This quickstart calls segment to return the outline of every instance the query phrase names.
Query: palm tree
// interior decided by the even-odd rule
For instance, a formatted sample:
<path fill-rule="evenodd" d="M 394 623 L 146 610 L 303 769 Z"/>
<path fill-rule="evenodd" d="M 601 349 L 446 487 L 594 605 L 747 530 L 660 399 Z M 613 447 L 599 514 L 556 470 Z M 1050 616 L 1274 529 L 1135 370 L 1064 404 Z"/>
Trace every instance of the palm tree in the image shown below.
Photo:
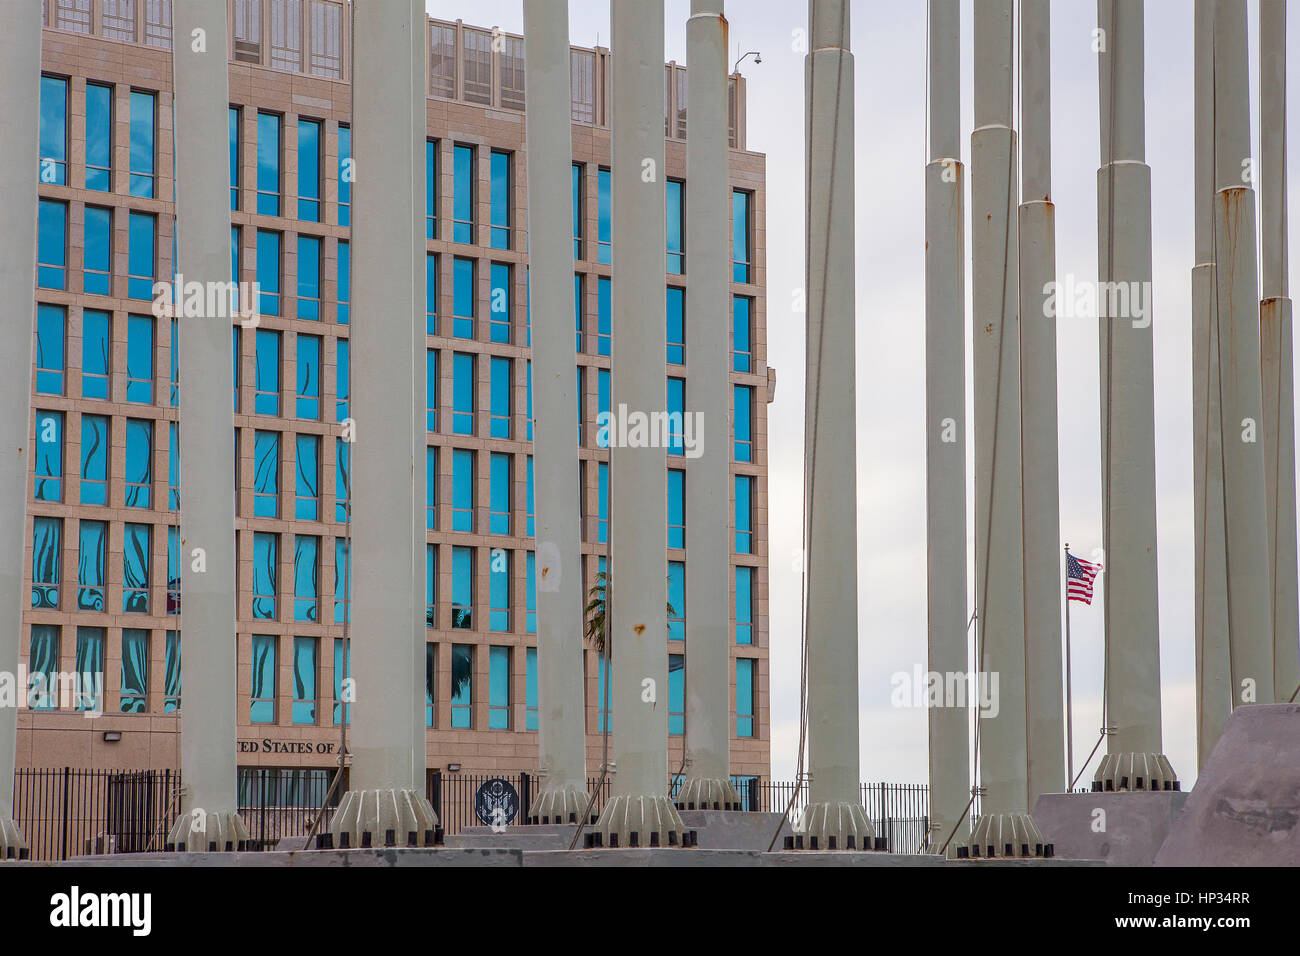
<path fill-rule="evenodd" d="M 609 581 L 607 572 L 601 571 L 596 574 L 595 584 L 589 593 L 589 599 L 584 611 L 586 621 L 585 636 L 595 650 L 602 655 L 608 653 L 606 623 L 606 594 Z M 666 606 L 668 619 L 675 617 L 675 610 L 669 601 Z M 667 579 L 671 584 L 671 575 Z"/>

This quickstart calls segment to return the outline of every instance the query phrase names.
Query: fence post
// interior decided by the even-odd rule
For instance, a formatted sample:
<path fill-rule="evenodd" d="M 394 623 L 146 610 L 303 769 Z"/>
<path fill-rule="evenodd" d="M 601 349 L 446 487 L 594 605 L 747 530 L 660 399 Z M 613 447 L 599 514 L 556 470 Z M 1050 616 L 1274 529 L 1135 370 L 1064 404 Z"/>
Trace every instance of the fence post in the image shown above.
<path fill-rule="evenodd" d="M 435 770 L 431 776 L 431 790 L 429 796 L 430 801 L 441 825 L 445 832 L 447 829 L 447 821 L 443 818 L 442 803 L 442 770 Z"/>
<path fill-rule="evenodd" d="M 522 818 L 522 824 L 526 826 L 529 822 L 530 798 L 530 775 L 526 772 L 520 772 L 520 805 L 519 812 Z"/>
<path fill-rule="evenodd" d="M 70 803 L 70 779 L 71 767 L 64 766 L 62 781 L 62 800 L 63 806 L 62 819 L 61 860 L 68 860 L 68 842 L 69 834 L 68 827 Z"/>

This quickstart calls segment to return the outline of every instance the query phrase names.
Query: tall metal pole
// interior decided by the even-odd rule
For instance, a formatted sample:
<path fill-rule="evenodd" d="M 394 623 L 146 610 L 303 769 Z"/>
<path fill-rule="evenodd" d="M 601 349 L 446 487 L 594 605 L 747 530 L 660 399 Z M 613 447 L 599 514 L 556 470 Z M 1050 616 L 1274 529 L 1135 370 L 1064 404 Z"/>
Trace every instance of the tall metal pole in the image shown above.
<path fill-rule="evenodd" d="M 574 403 L 576 353 L 572 331 L 574 303 L 570 169 L 572 163 L 568 8 L 566 0 L 524 0 L 527 166 L 531 314 L 535 329 L 532 350 L 535 423 L 534 462 L 536 545 L 535 570 L 538 629 L 539 764 L 543 775 L 542 789 L 530 807 L 530 817 L 541 823 L 575 823 L 588 804 L 585 765 L 585 699 L 582 676 L 583 599 L 580 556 L 580 517 L 574 489 L 579 485 L 578 448 L 571 416 Z"/>
<path fill-rule="evenodd" d="M 1203 766 L 1222 733 L 1232 706 L 1227 606 L 1226 548 L 1218 341 L 1213 316 L 1214 284 L 1214 123 L 1213 2 L 1194 4 L 1194 225 L 1195 265 L 1192 271 L 1194 465 L 1195 631 L 1195 664 L 1197 679 L 1197 743 L 1198 767 Z"/>
<path fill-rule="evenodd" d="M 1065 742 L 1067 762 L 1066 791 L 1071 792 L 1073 787 L 1074 779 L 1073 738 L 1072 686 L 1071 612 L 1068 593 L 1069 581 L 1068 572 L 1063 586 L 1065 606 L 1065 654 L 1066 732 Z M 1068 564 L 1069 548 L 1068 541 L 1064 548 Z"/>
<path fill-rule="evenodd" d="M 1021 0 L 1021 44 L 1022 189 L 1025 200 L 1019 206 L 1019 277 L 1024 518 L 1025 650 L 1027 714 L 1027 767 L 1030 808 L 1041 794 L 1061 792 L 1065 784 L 1061 635 L 1056 314 L 1045 301 L 1056 281 L 1054 205 L 1051 198 L 1050 0 Z"/>
<path fill-rule="evenodd" d="M 926 455 L 928 670 L 933 674 L 961 673 L 967 669 L 967 580 L 965 359 L 966 355 L 964 209 L 965 168 L 960 159 L 960 5 L 958 0 L 929 0 L 929 147 L 926 171 Z M 930 841 L 934 846 L 962 844 L 968 824 L 962 812 L 968 803 L 970 720 L 964 700 L 961 705 L 929 708 Z"/>
<path fill-rule="evenodd" d="M 652 504 L 667 501 L 666 449 L 660 441 L 639 441 L 630 427 L 627 442 L 613 441 L 610 566 L 613 601 L 611 619 L 614 759 L 617 765 L 612 796 L 598 820 L 603 840 L 627 847 L 634 832 L 641 846 L 679 844 L 685 828 L 668 795 L 667 733 L 666 509 Z M 666 410 L 666 382 L 663 364 L 654 358 L 662 353 L 666 290 L 664 278 L 665 223 L 663 70 L 664 34 L 663 0 L 612 0 L 611 7 L 613 78 L 613 326 L 613 400 L 619 419 Z"/>
<path fill-rule="evenodd" d="M 231 441 L 233 372 L 229 361 L 231 315 L 227 310 L 179 317 L 181 402 L 180 406 L 181 582 L 184 604 L 181 632 L 183 704 L 181 711 L 181 769 L 184 788 L 180 812 L 166 843 L 190 851 L 236 849 L 249 835 L 237 812 L 236 693 L 237 680 L 235 544 L 234 451 Z M 227 159 L 211 146 L 227 135 L 228 90 L 227 9 L 223 0 L 178 0 L 174 6 L 174 45 L 176 193 L 178 273 L 209 288 L 226 286 L 231 276 L 229 205 L 230 176 Z M 204 45 L 192 40 L 202 30 Z"/>
<path fill-rule="evenodd" d="M 1030 814 L 1027 772 L 1027 739 L 1020 365 L 1018 306 L 1016 135 L 1012 126 L 1013 10 L 1012 0 L 987 0 L 974 7 L 974 129 L 971 137 L 975 410 L 976 595 L 978 618 L 978 662 L 981 681 L 997 675 L 997 708 L 982 711 L 978 719 L 983 813 L 971 835 L 972 853 L 1019 856 L 1041 854 L 1043 840 Z"/>
<path fill-rule="evenodd" d="M 1216 313 L 1221 389 L 1229 636 L 1234 705 L 1274 702 L 1274 641 L 1264 454 L 1260 438 L 1264 430 L 1255 226 L 1255 194 L 1248 175 L 1251 154 L 1247 49 L 1247 17 L 1245 0 L 1216 0 L 1214 18 L 1215 215 L 1214 236 Z"/>
<path fill-rule="evenodd" d="M 0 404 L 7 412 L 0 417 L 0 670 L 17 675 L 20 655 L 23 609 L 29 597 L 23 590 L 25 521 L 31 442 L 32 343 L 34 322 L 33 290 L 35 283 L 39 116 L 42 29 L 41 4 L 21 3 L 0 6 L 0 123 L 5 131 L 7 154 L 0 168 L 0 295 L 7 304 L 2 325 L 6 346 L 0 354 Z M 14 822 L 14 779 L 18 707 L 14 704 L 0 707 L 0 859 L 27 853 L 23 835 Z"/>
<path fill-rule="evenodd" d="M 686 622 L 687 665 L 685 738 L 686 772 L 676 803 L 679 809 L 740 809 L 740 798 L 730 778 L 729 654 L 730 534 L 730 445 L 732 404 L 728 335 L 729 298 L 728 241 L 729 198 L 727 120 L 728 27 L 722 0 L 693 0 L 687 30 L 688 117 L 686 207 L 690 283 L 687 392 L 691 404 L 709 424 L 700 457 L 691 463 L 686 486 L 687 529 Z"/>
<path fill-rule="evenodd" d="M 1262 300 L 1260 306 L 1261 353 L 1263 380 L 1264 449 L 1273 608 L 1274 689 L 1276 702 L 1288 702 L 1300 684 L 1300 597 L 1297 593 L 1296 501 L 1292 308 L 1288 287 L 1286 152 L 1286 0 L 1265 0 L 1259 6 L 1261 155 L 1260 168 L 1262 235 Z"/>
<path fill-rule="evenodd" d="M 1105 647 L 1107 734 L 1108 751 L 1094 777 L 1095 789 L 1171 789 L 1176 778 L 1162 752 L 1157 571 L 1153 352 L 1151 282 L 1151 172 L 1145 160 L 1144 43 L 1144 4 L 1138 0 L 1098 0 L 1099 64 L 1101 168 L 1098 173 L 1098 258 L 1103 520 L 1103 545 L 1106 557 Z"/>
<path fill-rule="evenodd" d="M 413 2 L 411 41 L 411 108 L 413 164 L 409 216 L 412 232 L 412 279 L 410 329 L 412 337 L 411 362 L 412 390 L 418 404 L 427 395 L 427 346 L 425 310 L 427 281 L 426 180 L 423 173 L 427 130 L 428 51 L 426 15 L 423 2 Z M 413 661 L 410 677 L 414 706 L 408 716 L 412 731 L 412 778 L 416 789 L 422 794 L 426 793 L 427 756 L 426 733 L 427 654 L 428 630 L 425 599 L 426 580 L 427 508 L 424 492 L 427 486 L 427 423 L 425 415 L 417 413 L 412 416 L 414 446 L 410 527 L 412 588 L 409 595 Z"/>
<path fill-rule="evenodd" d="M 415 756 L 412 709 L 425 707 L 412 676 L 415 601 L 411 591 L 415 581 L 413 523 L 418 499 L 415 484 L 415 336 L 411 327 L 419 311 L 411 204 L 423 191 L 422 145 L 416 147 L 413 73 L 421 68 L 412 31 L 423 31 L 424 15 L 421 0 L 357 5 L 353 40 L 354 142 L 357 193 L 353 227 L 353 270 L 357 298 L 371 305 L 351 333 L 355 433 L 352 558 L 355 591 L 351 607 L 368 637 L 366 651 L 354 660 L 353 753 L 350 787 L 330 824 L 332 840 L 360 846 L 365 834 L 377 846 L 390 830 L 405 845 L 414 833 L 417 846 L 430 842 L 437 819 L 424 793 L 421 758 Z"/>
<path fill-rule="evenodd" d="M 806 57 L 807 217 L 807 305 L 805 431 L 805 512 L 807 523 L 807 697 L 810 791 L 801 826 L 823 848 L 866 848 L 875 834 L 861 804 L 859 772 L 856 519 L 854 145 L 854 72 L 850 41 L 850 0 L 809 0 L 810 51 Z"/>

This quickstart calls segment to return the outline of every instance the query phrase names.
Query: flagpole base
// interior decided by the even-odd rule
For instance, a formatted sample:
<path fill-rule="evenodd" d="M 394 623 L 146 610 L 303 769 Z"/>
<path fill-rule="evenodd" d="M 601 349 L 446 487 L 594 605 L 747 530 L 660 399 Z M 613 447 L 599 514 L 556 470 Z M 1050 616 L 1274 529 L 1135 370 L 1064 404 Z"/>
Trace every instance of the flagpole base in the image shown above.
<path fill-rule="evenodd" d="M 167 852 L 234 852 L 246 849 L 250 838 L 246 826 L 236 811 L 206 811 L 201 808 L 193 808 L 180 814 L 170 829 L 165 845 Z"/>
<path fill-rule="evenodd" d="M 742 810 L 741 799 L 738 791 L 730 779 L 687 778 L 682 784 L 675 799 L 676 810 Z"/>
<path fill-rule="evenodd" d="M 969 843 L 957 848 L 956 858 L 960 860 L 976 859 L 1048 858 L 1054 856 L 1054 847 L 1045 841 L 1031 814 L 1023 812 L 984 815 L 979 818 L 971 834 Z"/>
<path fill-rule="evenodd" d="M 604 847 L 679 847 L 688 845 L 685 825 L 667 795 L 618 795 L 607 803 L 599 818 L 597 835 Z"/>
<path fill-rule="evenodd" d="M 328 833 L 318 835 L 316 849 L 346 849 L 390 847 L 423 847 L 436 845 L 442 840 L 437 815 L 424 793 L 413 789 L 387 789 L 381 790 L 348 791 L 333 816 Z"/>
<path fill-rule="evenodd" d="M 792 842 L 794 847 L 812 850 L 887 850 L 882 840 L 876 840 L 873 826 L 861 804 L 845 802 L 811 803 L 804 808 Z"/>
<path fill-rule="evenodd" d="M 1180 791 L 1180 783 L 1164 753 L 1126 753 L 1108 754 L 1103 757 L 1092 781 L 1092 791 Z"/>
<path fill-rule="evenodd" d="M 544 788 L 530 806 L 528 817 L 531 824 L 562 824 L 577 823 L 583 816 L 590 801 L 589 794 L 571 783 Z M 585 822 L 595 822 L 594 818 Z"/>

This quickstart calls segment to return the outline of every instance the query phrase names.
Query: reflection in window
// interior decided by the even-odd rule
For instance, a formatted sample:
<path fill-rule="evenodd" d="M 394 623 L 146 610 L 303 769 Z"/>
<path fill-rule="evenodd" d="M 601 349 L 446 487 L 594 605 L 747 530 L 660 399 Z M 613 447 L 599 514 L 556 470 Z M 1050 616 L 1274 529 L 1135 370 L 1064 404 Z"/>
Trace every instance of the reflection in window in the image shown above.
<path fill-rule="evenodd" d="M 350 344 L 348 339 L 340 337 L 337 341 L 336 387 L 336 421 L 341 422 L 349 417 L 350 382 Z"/>
<path fill-rule="evenodd" d="M 321 238 L 299 235 L 297 247 L 297 318 L 319 321 L 321 306 Z"/>
<path fill-rule="evenodd" d="M 525 731 L 538 731 L 538 711 L 537 660 L 537 649 L 529 646 L 526 650 L 526 694 Z"/>
<path fill-rule="evenodd" d="M 666 294 L 667 310 L 667 362 L 671 364 L 685 365 L 685 289 L 669 286 Z"/>
<path fill-rule="evenodd" d="M 754 568 L 747 566 L 737 566 L 735 581 L 735 604 L 734 613 L 736 624 L 736 644 L 753 644 L 753 619 L 754 615 L 753 594 L 753 586 Z"/>
<path fill-rule="evenodd" d="M 81 520 L 79 525 L 78 588 L 77 610 L 102 612 L 106 610 L 106 599 L 105 592 L 106 578 L 108 526 L 106 522 Z"/>
<path fill-rule="evenodd" d="M 733 190 L 733 202 L 732 219 L 733 231 L 732 246 L 733 272 L 732 281 L 740 283 L 751 283 L 751 258 L 750 243 L 752 231 L 751 216 L 751 193 L 740 190 Z"/>
<path fill-rule="evenodd" d="M 298 218 L 303 221 L 320 222 L 321 123 L 315 120 L 299 119 L 298 127 Z"/>
<path fill-rule="evenodd" d="M 112 192 L 113 139 L 113 86 L 95 83 L 86 83 L 86 155 L 85 188 L 89 190 Z"/>
<path fill-rule="evenodd" d="M 178 711 L 181 706 L 181 645 L 178 631 L 168 630 L 166 634 L 163 713 L 172 713 Z"/>
<path fill-rule="evenodd" d="M 255 434 L 254 461 L 254 517 L 278 517 L 278 497 L 280 432 L 257 430 Z"/>
<path fill-rule="evenodd" d="M 88 294 L 111 295 L 112 209 L 88 206 L 85 208 L 83 262 L 83 291 Z"/>
<path fill-rule="evenodd" d="M 425 648 L 425 726 L 430 728 L 435 726 L 436 706 L 436 645 L 430 641 Z"/>
<path fill-rule="evenodd" d="M 83 414 L 81 434 L 81 468 L 80 503 L 84 505 L 108 505 L 109 443 L 109 418 L 105 416 L 87 415 Z"/>
<path fill-rule="evenodd" d="M 754 728 L 755 724 L 754 699 L 756 695 L 755 687 L 756 663 L 754 659 L 739 658 L 736 663 L 736 698 L 737 704 L 736 737 L 755 737 Z"/>
<path fill-rule="evenodd" d="M 354 165 L 352 161 L 350 127 L 341 124 L 338 128 L 338 152 L 339 158 L 338 181 L 338 226 L 350 226 L 351 187 L 354 176 Z"/>
<path fill-rule="evenodd" d="M 36 373 L 36 391 L 41 394 L 64 395 L 64 387 L 66 311 L 63 307 L 39 303 L 37 310 Z"/>
<path fill-rule="evenodd" d="M 471 353 L 462 353 L 458 352 L 453 354 L 453 399 L 452 430 L 454 434 L 474 435 L 475 361 L 475 356 Z"/>
<path fill-rule="evenodd" d="M 168 500 L 168 509 L 174 511 L 179 510 L 180 504 L 179 468 L 180 457 L 178 423 L 170 421 L 169 426 Z"/>
<path fill-rule="evenodd" d="M 252 635 L 251 681 L 250 688 L 250 723 L 275 723 L 276 688 L 276 637 L 272 635 Z"/>
<path fill-rule="evenodd" d="M 332 719 L 333 724 L 347 723 L 349 719 L 350 704 L 349 700 L 351 695 L 344 695 L 343 681 L 350 678 L 350 648 L 345 649 L 346 642 L 341 639 L 335 639 L 333 643 L 334 651 L 334 677 Z"/>
<path fill-rule="evenodd" d="M 605 356 L 611 355 L 612 328 L 612 288 L 610 278 L 602 276 L 597 278 L 597 303 L 598 307 L 597 346 L 597 354 Z"/>
<path fill-rule="evenodd" d="M 671 560 L 668 564 L 667 601 L 672 610 L 668 617 L 668 639 L 673 640 L 686 640 L 686 581 L 685 562 Z"/>
<path fill-rule="evenodd" d="M 39 140 L 40 156 L 38 168 L 38 178 L 41 183 L 56 185 L 66 185 L 68 109 L 68 79 L 42 75 L 40 82 L 40 117 Z"/>
<path fill-rule="evenodd" d="M 300 334 L 296 337 L 297 349 L 297 378 L 296 417 L 315 420 L 320 418 L 320 401 L 321 337 Z"/>
<path fill-rule="evenodd" d="M 131 315 L 128 320 L 127 371 L 126 401 L 134 403 L 152 404 L 154 395 L 155 323 L 151 316 Z"/>
<path fill-rule="evenodd" d="M 319 520 L 319 463 L 320 437 L 315 435 L 298 434 L 295 439 L 296 450 L 295 512 L 295 520 Z"/>
<path fill-rule="evenodd" d="M 63 520 L 58 518 L 37 516 L 33 520 L 32 569 L 32 607 L 38 609 L 58 609 L 60 601 L 59 588 L 61 573 L 61 560 Z"/>
<path fill-rule="evenodd" d="M 316 638 L 298 636 L 293 638 L 293 689 L 292 722 L 296 724 L 316 724 L 316 714 L 318 655 L 318 642 Z"/>
<path fill-rule="evenodd" d="M 341 438 L 336 438 L 336 470 L 335 491 L 336 502 L 335 521 L 342 522 L 347 521 L 350 497 L 350 443 L 345 441 Z"/>
<path fill-rule="evenodd" d="M 281 251 L 282 237 L 280 233 L 266 230 L 257 230 L 257 248 L 256 277 L 260 292 L 259 311 L 261 315 L 280 316 L 281 266 Z"/>
<path fill-rule="evenodd" d="M 452 552 L 452 629 L 472 629 L 473 595 L 473 575 L 474 549 L 467 547 L 453 547 Z"/>
<path fill-rule="evenodd" d="M 751 386 L 737 385 L 733 387 L 734 399 L 734 460 L 738 462 L 753 462 L 752 410 L 753 398 L 753 390 Z"/>
<path fill-rule="evenodd" d="M 38 206 L 37 281 L 38 287 L 59 290 L 66 290 L 67 240 L 68 210 L 67 203 L 40 198 Z"/>
<path fill-rule="evenodd" d="M 492 249 L 511 249 L 512 180 L 511 169 L 512 154 L 494 149 L 491 153 L 490 243 Z"/>
<path fill-rule="evenodd" d="M 128 280 L 127 293 L 130 298 L 152 300 L 155 272 L 156 215 L 132 211 L 128 218 Z"/>
<path fill-rule="evenodd" d="M 669 455 L 684 455 L 685 380 L 681 378 L 669 377 L 667 381 L 667 402 L 669 437 L 667 451 Z"/>
<path fill-rule="evenodd" d="M 122 646 L 120 708 L 121 713 L 145 713 L 147 708 L 149 657 L 149 631 L 141 629 L 124 629 L 122 633 Z"/>
<path fill-rule="evenodd" d="M 252 610 L 254 618 L 275 620 L 277 616 L 278 545 L 278 535 L 273 533 L 255 532 L 254 537 Z"/>
<path fill-rule="evenodd" d="M 669 548 L 685 548 L 685 472 L 677 469 L 668 469 L 668 537 L 667 544 Z"/>
<path fill-rule="evenodd" d="M 511 267 L 507 264 L 493 262 L 490 268 L 490 298 L 489 335 L 492 342 L 508 344 L 511 340 L 512 311 L 511 306 Z"/>
<path fill-rule="evenodd" d="M 735 296 L 733 300 L 733 371 L 749 372 L 752 368 L 752 334 L 751 313 L 753 300 L 747 297 Z"/>
<path fill-rule="evenodd" d="M 86 310 L 83 314 L 82 369 L 82 398 L 107 400 L 110 396 L 111 344 L 111 315 L 106 312 Z"/>
<path fill-rule="evenodd" d="M 455 337 L 474 339 L 474 322 L 476 292 L 475 285 L 475 270 L 476 260 L 457 257 L 453 259 L 452 287 L 453 297 L 453 333 Z"/>
<path fill-rule="evenodd" d="M 537 633 L 536 578 L 536 559 L 535 552 L 529 550 L 526 555 L 526 629 L 527 633 Z"/>
<path fill-rule="evenodd" d="M 437 157 L 438 145 L 436 140 L 426 140 L 425 149 L 426 205 L 426 239 L 438 239 L 437 221 L 438 195 Z"/>
<path fill-rule="evenodd" d="M 510 535 L 511 455 L 503 453 L 490 453 L 490 497 L 489 534 Z"/>
<path fill-rule="evenodd" d="M 684 198 L 685 190 L 683 182 L 669 179 L 666 183 L 666 231 L 667 249 L 666 270 L 669 275 L 680 275 L 684 273 Z"/>
<path fill-rule="evenodd" d="M 104 658 L 105 628 L 78 626 L 77 633 L 75 671 L 78 676 L 79 690 L 74 696 L 74 706 L 77 711 L 103 712 Z"/>
<path fill-rule="evenodd" d="M 123 596 L 123 613 L 149 613 L 149 602 L 151 543 L 151 525 L 128 523 L 124 525 L 124 544 L 123 565 L 124 569 Z"/>
<path fill-rule="evenodd" d="M 155 94 L 132 90 L 130 97 L 130 123 L 129 190 L 132 197 L 153 198 L 155 193 L 154 183 L 155 177 Z"/>
<path fill-rule="evenodd" d="M 506 439 L 511 438 L 512 359 L 493 356 L 490 363 L 490 437 Z"/>
<path fill-rule="evenodd" d="M 59 691 L 57 677 L 59 669 L 59 650 L 60 628 L 54 625 L 32 624 L 30 635 L 28 667 L 27 707 L 33 710 L 48 710 L 57 709 L 59 702 Z"/>
<path fill-rule="evenodd" d="M 280 411 L 279 393 L 280 389 L 281 332 L 265 329 L 258 329 L 256 335 L 255 388 L 254 413 L 264 415 L 279 415 Z"/>
<path fill-rule="evenodd" d="M 335 540 L 334 585 L 334 623 L 344 623 L 349 617 L 350 591 L 349 544 L 348 539 L 338 536 Z"/>
<path fill-rule="evenodd" d="M 295 535 L 294 573 L 294 620 L 313 622 L 318 619 L 318 600 L 319 538 L 314 536 Z"/>
<path fill-rule="evenodd" d="M 281 119 L 279 115 L 259 112 L 257 119 L 257 213 L 261 215 L 280 216 L 280 159 Z"/>
<path fill-rule="evenodd" d="M 735 553 L 746 554 L 752 553 L 752 513 L 754 480 L 752 476 L 738 475 L 735 479 Z"/>
<path fill-rule="evenodd" d="M 684 655 L 673 654 L 668 656 L 668 687 L 669 699 L 668 708 L 669 735 L 683 735 L 685 723 L 685 660 Z"/>
<path fill-rule="evenodd" d="M 472 532 L 474 528 L 474 452 L 462 449 L 454 449 L 452 455 L 452 530 L 459 532 Z"/>
<path fill-rule="evenodd" d="M 610 264 L 612 260 L 611 193 L 611 177 L 610 170 L 601 167 L 598 173 L 598 262 L 604 264 Z"/>
<path fill-rule="evenodd" d="M 489 571 L 489 629 L 493 631 L 510 631 L 510 596 L 513 552 L 505 549 L 494 548 L 491 552 Z"/>
<path fill-rule="evenodd" d="M 35 414 L 36 436 L 36 449 L 33 498 L 37 501 L 59 502 L 63 500 L 63 464 L 64 416 L 63 412 L 38 410 Z"/>
<path fill-rule="evenodd" d="M 474 243 L 474 217 L 475 195 L 474 166 L 474 147 L 457 144 L 453 149 L 453 243 Z"/>
<path fill-rule="evenodd" d="M 181 574 L 180 531 L 179 526 L 168 526 L 167 533 L 167 570 L 166 615 L 176 615 L 180 614 L 181 596 Z"/>
<path fill-rule="evenodd" d="M 337 307 L 336 311 L 337 321 L 341 324 L 348 324 L 350 320 L 350 246 L 348 242 L 341 240 L 337 244 Z"/>
<path fill-rule="evenodd" d="M 489 650 L 489 685 L 488 728 L 505 730 L 510 728 L 510 648 L 501 646 L 491 646 Z"/>
<path fill-rule="evenodd" d="M 469 645 L 453 644 L 452 649 L 451 683 L 452 689 L 451 712 L 453 729 L 469 729 L 472 724 L 473 647 Z"/>
<path fill-rule="evenodd" d="M 151 508 L 153 445 L 153 424 L 152 420 L 127 419 L 126 426 L 125 474 L 124 506 L 128 508 Z"/>

